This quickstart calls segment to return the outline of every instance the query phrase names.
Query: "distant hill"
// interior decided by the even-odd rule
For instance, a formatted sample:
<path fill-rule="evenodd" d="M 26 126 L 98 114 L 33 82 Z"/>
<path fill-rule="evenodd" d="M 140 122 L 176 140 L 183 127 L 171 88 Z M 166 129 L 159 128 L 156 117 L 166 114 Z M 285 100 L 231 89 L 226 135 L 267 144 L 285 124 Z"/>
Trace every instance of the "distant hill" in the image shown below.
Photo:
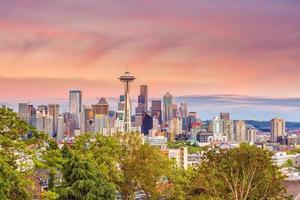
<path fill-rule="evenodd" d="M 256 128 L 260 130 L 263 129 L 269 129 L 270 127 L 270 122 L 268 121 L 260 121 L 250 120 L 246 120 L 245 122 L 252 125 Z M 286 122 L 286 128 L 291 129 L 300 129 L 300 122 Z"/>

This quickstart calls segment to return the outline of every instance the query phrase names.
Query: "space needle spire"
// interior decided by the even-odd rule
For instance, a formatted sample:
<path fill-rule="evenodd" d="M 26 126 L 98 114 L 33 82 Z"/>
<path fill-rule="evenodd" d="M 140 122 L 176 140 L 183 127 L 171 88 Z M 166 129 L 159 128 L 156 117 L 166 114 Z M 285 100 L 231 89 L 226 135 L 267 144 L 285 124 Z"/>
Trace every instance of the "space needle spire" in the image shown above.
<path fill-rule="evenodd" d="M 136 78 L 128 72 L 128 69 L 123 75 L 119 77 L 119 80 L 124 83 L 125 95 L 125 100 L 124 117 L 124 132 L 126 133 L 130 132 L 131 126 L 131 110 L 130 95 L 130 83 L 134 81 Z"/>

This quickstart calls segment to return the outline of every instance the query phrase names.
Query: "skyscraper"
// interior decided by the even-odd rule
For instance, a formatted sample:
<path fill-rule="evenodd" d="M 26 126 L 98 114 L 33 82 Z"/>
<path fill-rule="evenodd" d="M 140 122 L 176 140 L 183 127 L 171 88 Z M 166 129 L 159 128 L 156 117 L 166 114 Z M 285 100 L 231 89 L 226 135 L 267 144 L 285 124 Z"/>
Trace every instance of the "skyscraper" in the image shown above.
<path fill-rule="evenodd" d="M 97 104 L 92 105 L 93 113 L 94 116 L 98 114 L 108 115 L 109 111 L 109 105 L 105 98 L 102 97 Z"/>
<path fill-rule="evenodd" d="M 182 127 L 185 132 L 187 129 L 187 121 L 188 111 L 188 107 L 187 103 L 181 103 L 179 109 L 179 115 L 181 119 L 182 117 Z"/>
<path fill-rule="evenodd" d="M 161 105 L 161 101 L 159 100 L 154 100 L 152 101 L 151 112 L 151 116 L 154 118 L 158 119 L 159 124 L 161 124 L 162 120 L 162 117 L 161 112 L 162 114 Z"/>
<path fill-rule="evenodd" d="M 228 113 L 223 112 L 221 113 L 220 114 L 220 119 L 223 120 L 230 120 L 230 114 Z"/>
<path fill-rule="evenodd" d="M 147 85 L 141 85 L 140 88 L 140 95 L 138 97 L 138 106 L 136 108 L 136 115 L 141 115 L 148 110 L 148 89 Z"/>
<path fill-rule="evenodd" d="M 235 137 L 235 141 L 240 142 L 245 142 L 247 138 L 246 124 L 245 121 L 239 120 L 237 121 L 235 121 L 234 131 Z"/>
<path fill-rule="evenodd" d="M 171 108 L 172 104 L 173 97 L 168 91 L 163 97 L 163 113 L 164 111 L 163 116 L 164 114 L 163 120 L 165 123 L 171 120 L 172 118 L 171 114 L 172 114 Z"/>
<path fill-rule="evenodd" d="M 281 141 L 283 137 L 284 135 L 285 137 L 285 126 L 286 128 L 285 120 L 279 118 L 275 118 L 271 120 L 271 138 L 270 136 L 271 142 L 277 143 L 275 142 L 281 142 Z"/>
<path fill-rule="evenodd" d="M 174 118 L 175 118 L 179 117 L 177 116 L 178 112 L 177 114 L 178 111 L 177 104 L 172 104 L 171 107 L 171 119 L 170 120 Z"/>
<path fill-rule="evenodd" d="M 234 122 L 231 120 L 222 120 L 223 122 L 223 130 L 224 136 L 226 136 L 228 141 L 235 141 L 234 134 Z"/>
<path fill-rule="evenodd" d="M 49 115 L 52 116 L 53 122 L 53 130 L 54 134 L 57 134 L 58 128 L 58 124 L 59 108 L 59 104 L 49 104 L 48 107 Z"/>
<path fill-rule="evenodd" d="M 153 127 L 153 118 L 149 115 L 147 113 L 143 113 L 142 125 L 141 130 L 144 135 L 149 135 L 149 129 L 150 131 Z"/>
<path fill-rule="evenodd" d="M 51 137 L 53 136 L 53 117 L 50 115 L 45 113 L 44 111 L 42 112 L 37 111 L 36 114 L 36 127 L 37 131 L 45 132 L 46 133 Z"/>
<path fill-rule="evenodd" d="M 148 86 L 146 85 L 141 85 L 140 88 L 139 103 L 143 104 L 144 106 L 145 111 L 149 110 L 148 109 Z"/>
<path fill-rule="evenodd" d="M 197 122 L 197 113 L 195 112 L 189 112 L 187 118 L 187 131 L 190 132 L 192 128 L 192 124 L 195 122 Z"/>
<path fill-rule="evenodd" d="M 124 95 L 120 95 L 118 105 L 118 111 L 124 111 L 125 109 L 125 96 Z"/>
<path fill-rule="evenodd" d="M 251 143 L 255 143 L 256 141 L 256 137 L 257 131 L 254 126 L 250 125 L 247 125 L 247 134 L 246 138 L 247 142 Z"/>
<path fill-rule="evenodd" d="M 45 105 L 40 105 L 37 107 L 37 111 L 39 111 L 39 112 L 47 114 L 48 112 L 48 107 Z"/>
<path fill-rule="evenodd" d="M 18 117 L 22 120 L 28 123 L 29 121 L 29 115 L 28 104 L 26 103 L 19 103 L 18 106 Z"/>
<path fill-rule="evenodd" d="M 124 117 L 124 132 L 126 133 L 130 131 L 131 127 L 131 110 L 130 93 L 130 83 L 134 81 L 136 78 L 128 72 L 125 72 L 125 74 L 119 77 L 119 80 L 124 83 L 124 92 L 125 100 Z"/>
<path fill-rule="evenodd" d="M 73 113 L 78 114 L 82 111 L 82 91 L 80 90 L 70 90 L 69 93 L 69 112 L 75 114 Z"/>
<path fill-rule="evenodd" d="M 84 130 L 85 132 L 89 132 L 92 131 L 92 128 L 91 128 L 93 124 L 94 118 L 93 113 L 93 109 L 90 107 L 84 107 Z"/>

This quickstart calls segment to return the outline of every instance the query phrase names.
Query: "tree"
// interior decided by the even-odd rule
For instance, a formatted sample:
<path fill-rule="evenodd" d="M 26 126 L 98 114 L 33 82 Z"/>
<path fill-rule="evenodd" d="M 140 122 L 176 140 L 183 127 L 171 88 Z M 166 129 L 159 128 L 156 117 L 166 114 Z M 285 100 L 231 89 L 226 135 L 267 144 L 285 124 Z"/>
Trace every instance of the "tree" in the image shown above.
<path fill-rule="evenodd" d="M 283 163 L 285 164 L 281 167 L 294 167 L 294 164 L 292 160 L 290 159 L 289 158 L 286 162 L 287 163 Z"/>
<path fill-rule="evenodd" d="M 120 161 L 120 169 L 123 175 L 122 181 L 118 183 L 123 199 L 134 199 L 136 192 L 141 192 L 145 194 L 148 199 L 157 199 L 165 197 L 168 193 L 168 190 L 170 185 L 169 180 L 170 173 L 172 173 L 172 169 L 173 163 L 165 156 L 161 153 L 159 149 L 153 147 L 147 144 L 143 144 L 141 138 L 140 134 L 136 133 L 131 133 L 127 134 L 121 134 L 118 136 L 122 147 L 122 151 L 123 155 Z"/>
<path fill-rule="evenodd" d="M 196 173 L 193 179 L 192 178 L 191 188 L 187 195 L 190 199 L 196 198 L 211 199 L 209 198 L 222 200 L 231 199 L 237 200 L 256 199 L 285 199 L 286 191 L 282 184 L 284 177 L 280 172 L 277 166 L 273 165 L 270 152 L 248 144 L 241 144 L 239 148 L 235 148 L 227 150 L 216 148 L 208 150 L 204 155 L 200 166 L 196 169 Z"/>
<path fill-rule="evenodd" d="M 58 187 L 59 200 L 109 200 L 115 198 L 115 190 L 112 184 L 108 182 L 103 178 L 101 173 L 97 171 L 96 167 L 93 164 L 90 160 L 86 159 L 81 156 L 75 155 L 65 163 L 62 170 L 64 181 L 63 185 L 59 189 Z"/>
<path fill-rule="evenodd" d="M 100 171 L 103 176 L 108 182 L 117 183 L 123 177 L 119 169 L 119 163 L 122 156 L 121 153 L 121 147 L 119 141 L 115 138 L 110 136 L 106 136 L 98 134 L 87 133 L 77 137 L 75 142 L 72 146 L 72 150 L 74 154 L 78 154 L 83 155 L 93 161 L 98 171 Z"/>
<path fill-rule="evenodd" d="M 6 200 L 7 199 L 16 199 L 25 200 L 30 199 L 30 194 L 27 190 L 28 185 L 30 185 L 30 182 L 26 180 L 26 176 L 29 172 L 29 168 L 31 164 L 30 159 L 31 151 L 27 147 L 26 143 L 22 139 L 23 136 L 27 134 L 30 128 L 27 124 L 19 119 L 16 114 L 10 109 L 3 106 L 0 110 L 0 199 Z"/>

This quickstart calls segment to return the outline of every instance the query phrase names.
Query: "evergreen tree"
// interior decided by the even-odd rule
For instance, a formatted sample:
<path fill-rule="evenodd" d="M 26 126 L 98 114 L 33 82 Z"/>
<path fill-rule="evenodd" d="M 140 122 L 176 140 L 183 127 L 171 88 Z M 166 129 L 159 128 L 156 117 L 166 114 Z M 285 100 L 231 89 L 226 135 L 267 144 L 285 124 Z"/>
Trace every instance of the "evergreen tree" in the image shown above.
<path fill-rule="evenodd" d="M 63 166 L 62 170 L 64 181 L 63 185 L 58 189 L 59 200 L 106 200 L 115 199 L 115 190 L 112 184 L 105 181 L 102 176 L 100 172 L 98 172 L 92 162 L 79 156 L 75 155 L 70 159 L 69 158 Z"/>

